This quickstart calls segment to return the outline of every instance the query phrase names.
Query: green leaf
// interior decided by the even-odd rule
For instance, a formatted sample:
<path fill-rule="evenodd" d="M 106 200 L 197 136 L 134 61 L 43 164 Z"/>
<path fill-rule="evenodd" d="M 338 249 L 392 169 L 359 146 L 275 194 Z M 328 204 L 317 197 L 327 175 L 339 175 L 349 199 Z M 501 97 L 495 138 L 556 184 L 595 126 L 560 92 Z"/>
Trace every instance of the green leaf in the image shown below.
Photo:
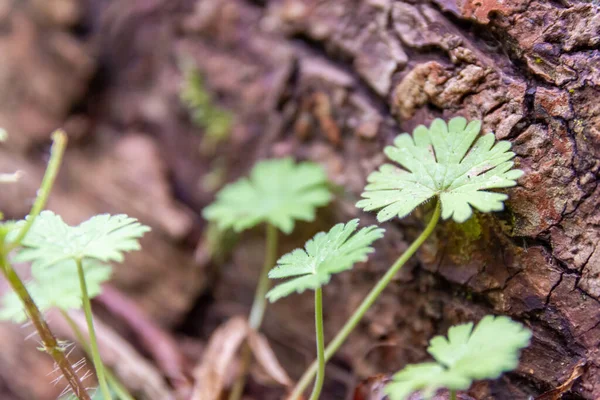
<path fill-rule="evenodd" d="M 327 204 L 332 198 L 326 185 L 327 181 L 325 173 L 319 165 L 308 162 L 304 162 L 297 164 L 290 158 L 262 161 L 256 164 L 250 173 L 249 178 L 243 178 L 223 188 L 217 195 L 216 201 L 205 209 L 203 214 L 206 219 L 216 222 L 220 229 L 227 229 L 232 228 L 238 232 L 251 228 L 263 222 L 272 224 L 285 233 L 290 233 L 293 229 L 296 220 L 309 221 L 314 220 L 316 208 Z"/>
<path fill-rule="evenodd" d="M 33 270 L 33 279 L 26 284 L 27 290 L 42 313 L 54 307 L 67 311 L 73 309 L 80 309 L 82 305 L 82 295 L 75 261 L 69 260 L 56 265 L 51 269 Z M 101 293 L 101 284 L 109 280 L 113 269 L 108 265 L 92 261 L 84 263 L 85 278 L 90 299 Z M 2 298 L 2 307 L 0 311 L 0 320 L 11 320 L 17 323 L 24 323 L 27 318 L 22 302 L 15 292 L 9 291 Z"/>
<path fill-rule="evenodd" d="M 441 119 L 434 120 L 429 129 L 422 125 L 414 129 L 412 137 L 406 133 L 399 135 L 394 141 L 394 145 L 386 147 L 384 151 L 389 159 L 399 164 L 402 168 L 386 163 L 368 177 L 368 183 L 357 206 L 367 211 L 380 210 L 377 217 L 380 222 L 386 221 L 396 216 L 403 218 L 421 204 L 436 196 L 441 200 L 442 218 L 447 219 L 451 217 L 457 222 L 465 222 L 472 214 L 472 207 L 484 212 L 499 211 L 503 209 L 507 195 L 488 190 L 516 186 L 516 180 L 523 175 L 522 171 L 513 169 L 514 162 L 510 161 L 516 155 L 510 151 L 510 142 L 502 141 L 495 143 L 495 136 L 491 132 L 476 139 L 481 129 L 481 121 L 473 121 L 469 123 L 463 117 L 455 117 L 447 124 Z"/>
<path fill-rule="evenodd" d="M 474 380 L 481 379 L 497 379 L 503 372 L 512 370 L 518 366 L 519 353 L 521 349 L 528 346 L 531 336 L 531 332 L 520 324 L 504 316 L 495 317 L 490 315 L 483 318 L 473 331 L 473 323 L 462 324 L 449 329 L 448 338 L 439 335 L 431 340 L 428 352 L 442 365 Z"/>
<path fill-rule="evenodd" d="M 373 250 L 370 246 L 373 242 L 383 236 L 384 230 L 375 226 L 364 227 L 353 235 L 358 226 L 358 218 L 345 224 L 341 223 L 336 225 L 328 232 L 320 232 L 307 242 L 304 249 L 297 249 L 285 255 L 278 260 L 277 266 L 269 272 L 269 278 L 275 279 L 280 278 L 293 278 L 273 288 L 267 294 L 268 299 L 273 302 L 294 292 L 302 292 L 307 289 L 316 289 L 329 282 L 331 275 L 350 269 L 357 262 L 366 261 L 367 257 Z"/>
<path fill-rule="evenodd" d="M 95 216 L 77 226 L 72 227 L 63 222 L 61 217 L 50 211 L 43 211 L 35 220 L 31 228 L 22 242 L 23 247 L 15 258 L 16 262 L 32 261 L 32 270 L 34 271 L 57 265 L 66 260 L 93 259 L 104 262 L 116 261 L 121 262 L 124 258 L 123 253 L 129 251 L 140 249 L 139 238 L 151 229 L 136 220 L 125 215 L 113 215 L 103 214 Z"/>
<path fill-rule="evenodd" d="M 386 386 L 386 392 L 392 400 L 405 400 L 414 392 L 421 391 L 425 398 L 429 398 L 435 394 L 437 390 L 444 388 L 451 390 L 465 390 L 469 388 L 473 380 L 486 379 L 496 379 L 504 372 L 513 370 L 517 367 L 520 350 L 528 346 L 531 336 L 531 332 L 520 324 L 506 317 L 485 316 L 473 331 L 473 323 L 463 324 L 449 328 L 448 337 L 436 336 L 430 342 L 428 351 L 438 362 L 432 362 L 408 365 L 393 377 L 393 382 Z"/>
<path fill-rule="evenodd" d="M 446 388 L 457 390 L 463 390 L 468 389 L 471 384 L 471 380 L 443 367 L 436 363 L 430 362 L 429 363 L 415 364 L 408 365 L 402 370 L 393 376 L 393 381 L 385 387 L 385 393 L 389 395 L 390 400 L 406 400 L 413 392 L 420 391 L 422 396 L 426 399 L 432 398 L 439 389 Z"/>

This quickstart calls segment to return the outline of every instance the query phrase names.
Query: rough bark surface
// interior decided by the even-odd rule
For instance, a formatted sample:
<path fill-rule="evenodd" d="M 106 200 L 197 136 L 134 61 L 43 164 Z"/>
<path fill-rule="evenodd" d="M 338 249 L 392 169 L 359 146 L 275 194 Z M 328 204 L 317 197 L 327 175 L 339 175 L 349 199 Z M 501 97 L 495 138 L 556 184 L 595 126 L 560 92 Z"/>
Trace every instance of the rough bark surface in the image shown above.
<path fill-rule="evenodd" d="M 319 228 L 352 217 L 373 221 L 353 207 L 370 172 L 383 161 L 381 149 L 398 134 L 439 117 L 482 118 L 484 129 L 514 143 L 518 166 L 527 173 L 510 193 L 505 213 L 475 216 L 464 226 L 443 222 L 410 266 L 406 267 L 332 362 L 328 399 L 343 398 L 353 379 L 396 370 L 407 363 L 424 360 L 427 340 L 456 323 L 477 319 L 488 313 L 503 313 L 528 325 L 534 332 L 533 344 L 524 352 L 518 370 L 497 381 L 478 384 L 469 393 L 477 399 L 528 399 L 562 384 L 580 364 L 585 371 L 565 398 L 600 399 L 600 102 L 600 5 L 588 1 L 462 0 L 402 1 L 384 0 L 236 0 L 160 1 L 88 0 L 87 5 L 63 0 L 64 8 L 45 7 L 46 2 L 30 1 L 0 8 L 0 53 L 13 55 L 0 58 L 0 124 L 14 133 L 7 147 L 0 149 L 0 169 L 10 171 L 19 168 L 28 172 L 25 183 L 0 194 L 0 207 L 11 217 L 24 215 L 43 166 L 40 154 L 52 129 L 64 124 L 72 139 L 64 170 L 50 206 L 73 222 L 99 211 L 121 211 L 139 217 L 155 229 L 144 244 L 145 252 L 136 254 L 116 273 L 115 282 L 167 328 L 185 322 L 186 331 L 207 334 L 219 321 L 247 310 L 262 257 L 262 236 L 247 234 L 215 278 L 206 259 L 195 257 L 193 246 L 204 226 L 198 213 L 213 198 L 214 188 L 206 180 L 217 166 L 229 181 L 243 174 L 260 157 L 291 155 L 323 163 L 331 179 L 343 188 L 334 206 L 285 242 L 285 249 L 300 243 Z M 335 279 L 325 291 L 327 333 L 333 334 L 386 268 L 423 227 L 426 207 L 405 220 L 386 224 L 387 234 L 370 261 Z M 194 60 L 218 103 L 236 115 L 232 135 L 211 154 L 199 151 L 203 133 L 193 126 L 178 98 L 182 77 L 179 67 L 182 56 Z M 309 296 L 278 303 L 268 311 L 265 330 L 291 374 L 297 376 L 313 355 L 311 300 Z M 28 399 L 27 395 L 11 393 L 2 398 Z"/>

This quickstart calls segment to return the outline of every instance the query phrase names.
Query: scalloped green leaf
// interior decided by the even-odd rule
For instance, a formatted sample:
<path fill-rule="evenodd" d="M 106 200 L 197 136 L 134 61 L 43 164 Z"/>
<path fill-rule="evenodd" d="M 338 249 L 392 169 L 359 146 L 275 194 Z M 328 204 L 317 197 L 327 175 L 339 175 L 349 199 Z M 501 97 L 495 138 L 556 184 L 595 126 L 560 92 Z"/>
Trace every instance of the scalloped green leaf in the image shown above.
<path fill-rule="evenodd" d="M 437 336 L 432 339 L 427 351 L 434 357 L 437 362 L 431 362 L 407 365 L 404 369 L 395 374 L 391 383 L 386 386 L 386 392 L 392 400 L 406 400 L 413 392 L 420 392 L 426 399 L 430 398 L 440 389 L 445 388 L 451 390 L 465 390 L 469 388 L 474 380 L 487 379 L 496 379 L 504 372 L 511 371 L 517 367 L 520 351 L 529 345 L 532 333 L 522 325 L 504 316 L 497 317 L 489 315 L 483 318 L 473 330 L 473 322 L 450 327 L 448 337 Z"/>
<path fill-rule="evenodd" d="M 54 266 L 68 260 L 97 260 L 103 262 L 117 261 L 122 262 L 124 257 L 122 253 L 140 249 L 139 239 L 151 229 L 140 223 L 134 218 L 123 215 L 115 215 L 103 214 L 95 216 L 77 226 L 72 227 L 66 224 L 60 216 L 50 211 L 43 211 L 35 220 L 31 228 L 23 240 L 21 248 L 13 260 L 19 262 L 32 262 L 32 270 L 35 271 Z"/>
<path fill-rule="evenodd" d="M 308 289 L 314 290 L 328 283 L 332 275 L 344 271 L 351 269 L 356 262 L 366 261 L 368 254 L 373 252 L 372 243 L 383 236 L 384 230 L 375 226 L 365 227 L 355 233 L 358 227 L 359 219 L 354 219 L 345 224 L 341 223 L 336 225 L 327 232 L 320 232 L 307 242 L 304 249 L 296 249 L 280 258 L 276 266 L 269 273 L 269 278 L 273 279 L 292 278 L 272 289 L 266 294 L 268 299 L 273 302 L 294 292 L 302 292 Z"/>
<path fill-rule="evenodd" d="M 270 223 L 285 233 L 290 233 L 293 229 L 296 221 L 314 221 L 316 208 L 326 205 L 331 199 L 331 195 L 327 186 L 327 179 L 324 170 L 317 164 L 310 162 L 302 162 L 297 164 L 290 158 L 261 161 L 255 165 L 248 178 L 243 178 L 223 188 L 217 195 L 216 201 L 204 209 L 203 216 L 208 220 L 213 221 L 222 229 L 232 229 L 238 232 L 251 228 L 261 223 Z"/>
<path fill-rule="evenodd" d="M 462 324 L 450 328 L 447 338 L 443 336 L 438 336 L 432 339 L 427 351 L 442 365 L 474 380 L 483 379 L 496 379 L 504 372 L 512 370 L 517 367 L 519 359 L 519 353 L 522 348 L 527 347 L 531 338 L 531 332 L 522 325 L 504 316 L 495 317 L 490 315 L 483 318 L 474 330 L 472 323 Z"/>
<path fill-rule="evenodd" d="M 455 117 L 447 123 L 440 119 L 434 120 L 429 129 L 421 124 L 413 132 L 412 138 L 408 133 L 404 133 L 395 138 L 393 146 L 386 147 L 384 151 L 387 157 L 399 165 L 385 164 L 368 177 L 368 184 L 357 206 L 367 211 L 380 210 L 377 217 L 381 223 L 395 217 L 403 218 L 423 203 L 434 197 L 440 197 L 443 219 L 451 218 L 460 223 L 466 221 L 472 214 L 472 207 L 484 212 L 499 211 L 503 209 L 507 195 L 489 190 L 514 186 L 518 178 L 524 173 L 513 168 L 515 154 L 510 151 L 511 143 L 506 141 L 496 142 L 492 132 L 478 137 L 481 127 L 481 121 L 472 121 L 468 123 L 463 117 Z"/>
<path fill-rule="evenodd" d="M 445 388 L 451 388 L 455 390 L 463 390 L 468 389 L 471 384 L 471 380 L 462 376 L 462 375 L 446 369 L 438 364 L 433 362 L 428 363 L 414 364 L 408 365 L 402 370 L 393 376 L 393 381 L 386 386 L 385 393 L 389 396 L 390 400 L 407 400 L 412 393 L 419 391 L 422 397 L 426 399 L 432 398 L 438 390 Z"/>

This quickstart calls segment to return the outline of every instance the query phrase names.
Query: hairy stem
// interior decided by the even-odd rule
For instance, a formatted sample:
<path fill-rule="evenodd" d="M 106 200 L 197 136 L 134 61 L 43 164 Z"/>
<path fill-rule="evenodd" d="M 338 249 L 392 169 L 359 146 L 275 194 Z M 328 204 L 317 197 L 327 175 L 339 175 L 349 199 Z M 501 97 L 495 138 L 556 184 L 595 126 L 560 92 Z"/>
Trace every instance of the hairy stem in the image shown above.
<path fill-rule="evenodd" d="M 67 143 L 67 136 L 63 131 L 59 130 L 54 132 L 52 136 L 53 141 L 50 158 L 46 171 L 39 189 L 33 206 L 29 213 L 25 223 L 13 241 L 9 245 L 6 251 L 7 254 L 14 249 L 19 246 L 22 241 L 33 224 L 34 220 L 38 216 L 45 206 L 59 170 Z"/>
<path fill-rule="evenodd" d="M 451 390 L 450 393 L 450 400 L 457 400 L 457 392 L 455 390 Z"/>
<path fill-rule="evenodd" d="M 34 301 L 20 278 L 7 260 L 6 253 L 2 252 L 0 259 L 1 267 L 2 271 L 9 283 L 11 287 L 22 301 L 27 315 L 32 322 L 40 337 L 44 351 L 48 353 L 53 358 L 76 397 L 81 400 L 90 400 L 90 397 L 81 381 L 75 372 L 64 351 L 47 325 Z"/>
<path fill-rule="evenodd" d="M 118 379 L 109 369 L 105 370 L 107 380 L 109 384 L 120 400 L 135 400 L 128 391 L 125 387 Z M 61 309 L 60 311 L 66 321 L 73 332 L 75 336 L 88 355 L 92 355 L 88 341 L 83 333 L 77 324 L 70 316 L 66 311 Z"/>
<path fill-rule="evenodd" d="M 112 397 L 110 393 L 106 379 L 104 366 L 101 359 L 99 351 L 93 323 L 93 316 L 91 306 L 91 302 L 88 294 L 82 260 L 77 258 L 76 262 L 82 296 L 83 307 L 87 323 L 90 342 L 90 348 L 93 362 L 101 391 L 105 400 L 112 400 Z"/>
<path fill-rule="evenodd" d="M 432 217 L 425 229 L 409 247 L 396 261 L 368 294 L 346 323 L 327 347 L 325 351 L 325 361 L 329 360 L 341 346 L 366 313 L 371 306 L 400 269 L 414 254 L 430 235 L 435 228 L 439 220 L 441 212 L 441 204 L 438 200 Z M 316 374 L 318 365 L 316 359 L 304 373 L 288 400 L 298 400 Z"/>
<path fill-rule="evenodd" d="M 0 243 L 3 247 L 0 251 L 0 259 L 2 272 L 17 295 L 23 303 L 26 313 L 39 334 L 44 350 L 54 359 L 74 394 L 79 400 L 91 400 L 84 385 L 76 374 L 71 364 L 44 319 L 40 311 L 20 278 L 7 259 L 8 254 L 20 245 L 38 215 L 45 206 L 59 170 L 67 143 L 66 134 L 62 131 L 56 131 L 53 135 L 53 144 L 51 150 L 51 156 L 33 206 L 25 223 L 11 243 Z"/>
<path fill-rule="evenodd" d="M 270 284 L 268 273 L 276 262 L 278 242 L 278 235 L 277 228 L 270 224 L 266 224 L 266 241 L 265 260 L 257 286 L 249 318 L 249 325 L 251 329 L 258 331 L 262 323 L 267 303 L 266 294 L 269 290 Z M 240 372 L 238 377 L 229 396 L 229 400 L 239 400 L 242 396 L 249 368 L 252 358 L 251 350 L 247 343 L 242 347 Z"/>
<path fill-rule="evenodd" d="M 315 322 L 316 334 L 317 356 L 317 364 L 318 362 L 317 374 L 313 390 L 310 400 L 318 400 L 323 386 L 325 374 L 325 370 L 324 337 L 323 318 L 322 295 L 322 288 L 320 287 L 315 290 Z"/>

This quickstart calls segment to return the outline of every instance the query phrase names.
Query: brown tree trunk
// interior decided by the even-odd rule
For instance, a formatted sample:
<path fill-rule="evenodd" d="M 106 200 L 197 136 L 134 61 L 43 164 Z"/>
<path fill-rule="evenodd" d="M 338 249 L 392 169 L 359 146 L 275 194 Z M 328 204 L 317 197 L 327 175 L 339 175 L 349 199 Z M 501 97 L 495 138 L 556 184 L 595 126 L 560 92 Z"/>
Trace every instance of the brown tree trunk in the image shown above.
<path fill-rule="evenodd" d="M 122 211 L 139 217 L 154 227 L 143 254 L 134 255 L 127 267 L 117 271 L 116 283 L 166 327 L 185 322 L 186 332 L 208 333 L 219 321 L 248 309 L 261 260 L 262 240 L 260 233 L 245 235 L 215 280 L 203 258 L 193 258 L 193 245 L 204 225 L 199 212 L 214 196 L 214 187 L 243 175 L 258 158 L 290 155 L 324 164 L 332 181 L 342 188 L 334 206 L 321 214 L 317 224 L 304 225 L 285 242 L 285 250 L 300 244 L 318 229 L 355 216 L 372 223 L 375 219 L 353 207 L 368 174 L 382 162 L 381 149 L 397 135 L 438 117 L 462 116 L 483 121 L 484 130 L 513 143 L 518 166 L 526 172 L 502 213 L 475 216 L 464 226 L 445 221 L 374 307 L 331 364 L 326 399 L 342 399 L 359 378 L 395 371 L 405 364 L 426 359 L 426 341 L 456 323 L 475 320 L 489 313 L 505 314 L 528 325 L 534 332 L 533 344 L 523 353 L 520 368 L 497 381 L 475 384 L 470 394 L 479 399 L 528 399 L 563 384 L 581 365 L 583 373 L 565 398 L 600 399 L 600 108 L 600 5 L 590 1 L 458 0 L 404 1 L 384 0 L 88 0 L 85 8 L 73 0 L 74 15 L 27 1 L 0 15 L 1 23 L 13 27 L 0 35 L 2 54 L 19 54 L 21 59 L 0 59 L 1 71 L 11 71 L 13 79 L 3 79 L 0 98 L 13 108 L 0 110 L 0 125 L 20 134 L 0 154 L 3 171 L 16 166 L 32 171 L 30 189 L 41 166 L 35 152 L 52 128 L 64 123 L 73 140 L 63 177 L 51 206 L 75 221 L 95 211 Z M 335 279 L 325 290 L 326 332 L 330 338 L 382 273 L 424 226 L 421 210 L 402 222 L 386 223 L 387 232 L 370 261 Z M 267 313 L 265 331 L 291 375 L 298 376 L 314 354 L 311 296 L 278 303 Z M 180 67 L 182 59 L 194 60 L 216 102 L 236 116 L 231 136 L 213 152 L 199 151 L 204 132 L 193 126 L 178 97 L 182 80 Z M 22 190 L 0 195 L 2 209 L 15 218 L 25 213 Z M 213 302 L 195 301 L 208 292 Z M 214 184 L 215 170 L 225 178 Z M 87 29 L 73 30 L 75 21 Z M 191 321 L 197 313 L 205 319 Z"/>

